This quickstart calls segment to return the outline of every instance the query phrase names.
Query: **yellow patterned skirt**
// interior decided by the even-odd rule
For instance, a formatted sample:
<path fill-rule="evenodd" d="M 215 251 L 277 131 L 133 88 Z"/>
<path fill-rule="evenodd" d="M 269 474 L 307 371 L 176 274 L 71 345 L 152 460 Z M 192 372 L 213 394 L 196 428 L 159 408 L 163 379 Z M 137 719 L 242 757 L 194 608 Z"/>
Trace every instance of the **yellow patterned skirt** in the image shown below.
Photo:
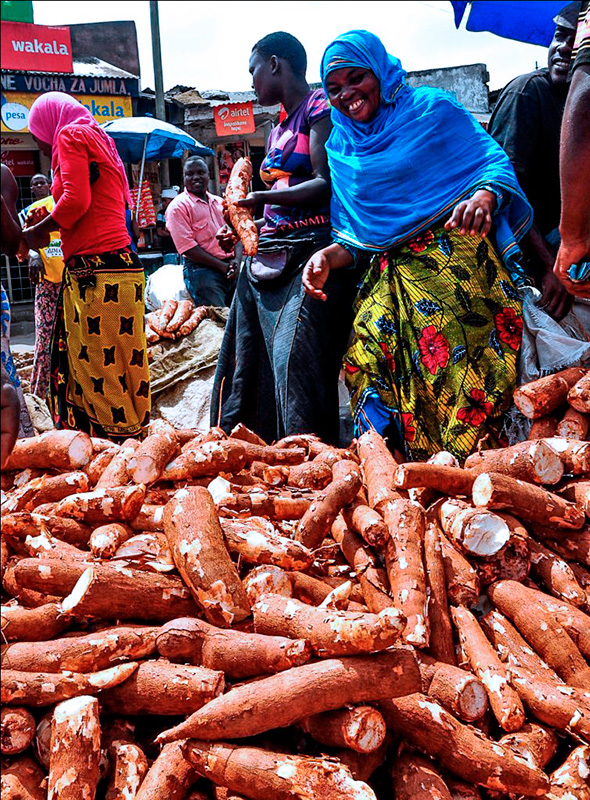
<path fill-rule="evenodd" d="M 386 436 L 412 460 L 425 460 L 439 450 L 448 450 L 463 460 L 487 433 L 490 445 L 501 443 L 503 415 L 510 405 L 517 374 L 517 365 L 523 329 L 521 302 L 509 275 L 490 241 L 479 236 L 463 236 L 440 227 L 424 231 L 395 249 L 373 257 L 357 298 L 353 343 L 345 358 L 345 374 L 350 388 L 356 436 L 370 426 Z"/>
<path fill-rule="evenodd" d="M 56 427 L 82 430 L 92 435 L 119 441 L 144 434 L 150 416 L 151 404 L 150 381 L 144 325 L 144 270 L 136 255 L 126 248 L 119 251 L 92 256 L 77 256 L 69 260 L 66 266 L 53 336 L 51 379 L 51 408 Z"/>

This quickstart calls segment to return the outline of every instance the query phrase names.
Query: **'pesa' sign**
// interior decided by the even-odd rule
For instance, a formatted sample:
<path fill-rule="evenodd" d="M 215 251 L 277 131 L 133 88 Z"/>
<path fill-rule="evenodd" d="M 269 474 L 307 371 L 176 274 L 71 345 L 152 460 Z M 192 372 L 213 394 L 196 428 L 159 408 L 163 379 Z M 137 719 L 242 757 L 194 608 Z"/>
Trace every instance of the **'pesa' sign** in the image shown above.
<path fill-rule="evenodd" d="M 1 69 L 8 69 L 34 71 L 72 73 L 73 69 L 71 41 L 69 28 L 63 27 L 50 27 L 24 23 L 3 21 L 1 25 Z"/>

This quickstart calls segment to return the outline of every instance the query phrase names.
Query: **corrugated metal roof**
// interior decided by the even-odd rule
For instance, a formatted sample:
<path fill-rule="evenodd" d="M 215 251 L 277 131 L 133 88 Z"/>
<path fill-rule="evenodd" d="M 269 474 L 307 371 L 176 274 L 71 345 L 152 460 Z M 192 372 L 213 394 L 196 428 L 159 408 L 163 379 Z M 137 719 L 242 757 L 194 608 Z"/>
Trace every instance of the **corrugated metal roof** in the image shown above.
<path fill-rule="evenodd" d="M 133 79 L 139 80 L 139 76 L 135 75 L 95 57 L 86 57 L 83 59 L 77 59 L 73 61 L 73 69 L 72 73 L 62 73 L 65 75 L 74 75 L 80 77 L 99 77 L 110 78 Z M 58 75 L 61 73 L 50 72 L 46 72 L 38 70 L 28 70 L 2 69 L 1 71 L 5 73 L 18 74 L 35 74 Z"/>
<path fill-rule="evenodd" d="M 83 59 L 77 59 L 73 61 L 74 74 L 85 77 L 113 77 L 133 79 L 139 79 L 139 76 L 133 74 L 100 59 L 96 57 L 86 57 Z"/>

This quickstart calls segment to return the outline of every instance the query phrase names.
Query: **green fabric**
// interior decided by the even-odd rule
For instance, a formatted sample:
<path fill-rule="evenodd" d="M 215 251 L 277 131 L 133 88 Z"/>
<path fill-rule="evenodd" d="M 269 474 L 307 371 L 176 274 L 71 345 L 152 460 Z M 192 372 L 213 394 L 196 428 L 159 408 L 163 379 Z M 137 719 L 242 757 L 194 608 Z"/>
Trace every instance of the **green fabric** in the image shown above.
<path fill-rule="evenodd" d="M 513 283 L 491 243 L 478 236 L 464 236 L 438 228 L 423 232 L 389 253 L 373 256 L 359 293 L 354 326 L 355 339 L 345 358 L 345 372 L 350 389 L 357 434 L 370 426 L 382 431 L 387 420 L 397 426 L 405 442 L 408 457 L 422 461 L 443 448 L 464 459 L 487 432 L 497 438 L 516 383 L 518 354 L 522 336 L 522 307 Z"/>
<path fill-rule="evenodd" d="M 29 23 L 34 23 L 33 10 L 33 5 L 32 0 L 2 0 L 1 5 L 1 19 L 4 21 L 15 21 Z"/>

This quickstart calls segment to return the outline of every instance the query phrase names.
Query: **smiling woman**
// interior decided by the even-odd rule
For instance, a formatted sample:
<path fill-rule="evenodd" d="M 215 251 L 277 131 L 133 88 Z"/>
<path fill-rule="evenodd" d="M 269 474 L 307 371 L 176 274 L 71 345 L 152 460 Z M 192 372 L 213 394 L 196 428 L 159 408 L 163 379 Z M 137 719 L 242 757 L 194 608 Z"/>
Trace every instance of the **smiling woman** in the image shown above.
<path fill-rule="evenodd" d="M 350 31 L 329 44 L 322 61 L 322 80 L 332 105 L 333 130 L 326 146 L 332 179 L 331 215 L 333 244 L 312 256 L 304 270 L 303 283 L 310 296 L 323 300 L 330 294 L 325 284 L 332 271 L 358 262 L 364 266 L 364 277 L 357 300 L 353 342 L 344 361 L 353 406 L 356 435 L 371 427 L 388 436 L 392 445 L 405 450 L 409 458 L 421 460 L 444 448 L 464 459 L 487 432 L 498 440 L 516 376 L 516 365 L 522 330 L 521 306 L 507 266 L 516 271 L 517 241 L 530 225 L 531 213 L 507 157 L 464 108 L 445 93 L 434 89 L 409 89 L 400 61 L 387 53 L 378 37 L 366 31 Z M 493 231 L 495 243 L 487 238 Z"/>

